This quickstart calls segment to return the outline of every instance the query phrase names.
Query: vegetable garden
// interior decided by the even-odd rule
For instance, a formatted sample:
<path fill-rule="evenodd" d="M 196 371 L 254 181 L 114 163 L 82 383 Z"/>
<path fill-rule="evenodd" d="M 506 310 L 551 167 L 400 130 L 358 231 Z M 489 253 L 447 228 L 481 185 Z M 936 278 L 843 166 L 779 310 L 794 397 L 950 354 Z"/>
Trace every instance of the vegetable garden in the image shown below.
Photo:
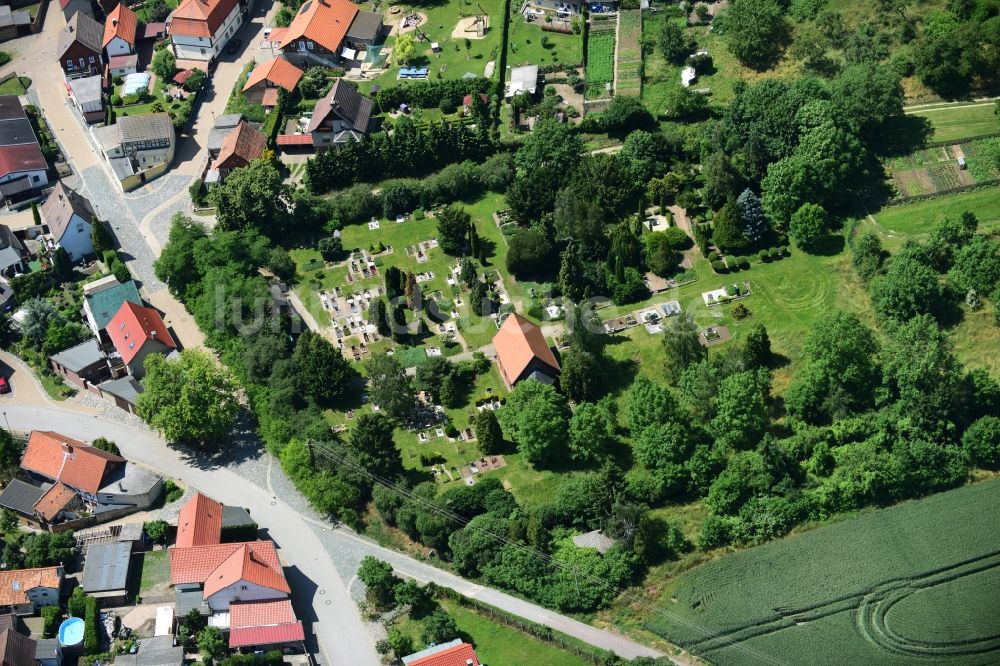
<path fill-rule="evenodd" d="M 991 509 L 1000 501 L 1000 481 L 995 480 L 950 491 L 919 501 L 894 507 L 712 561 L 679 577 L 661 598 L 674 600 L 671 617 L 657 616 L 646 623 L 651 630 L 720 664 L 765 663 L 776 658 L 787 663 L 833 664 L 850 663 L 908 664 L 921 657 L 962 665 L 995 664 L 1000 656 L 1000 640 L 994 623 L 1000 609 L 995 592 L 1000 581 L 1000 515 Z M 850 654 L 828 652 L 828 645 L 849 646 Z"/>
<path fill-rule="evenodd" d="M 641 93 L 641 83 L 642 55 L 640 43 L 640 39 L 642 32 L 642 16 L 640 10 L 623 10 L 619 12 L 618 41 L 616 54 L 618 75 L 615 94 L 639 96 Z"/>
<path fill-rule="evenodd" d="M 592 22 L 590 26 L 587 50 L 586 77 L 586 98 L 591 99 L 599 99 L 611 96 L 606 92 L 606 85 L 614 82 L 615 36 L 615 24 L 607 21 Z"/>

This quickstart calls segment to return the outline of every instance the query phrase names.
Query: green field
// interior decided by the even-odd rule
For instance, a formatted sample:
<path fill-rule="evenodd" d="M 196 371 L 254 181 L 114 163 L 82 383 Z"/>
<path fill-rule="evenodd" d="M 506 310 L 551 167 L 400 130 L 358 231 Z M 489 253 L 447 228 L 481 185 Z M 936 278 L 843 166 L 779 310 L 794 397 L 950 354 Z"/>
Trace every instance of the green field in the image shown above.
<path fill-rule="evenodd" d="M 541 21 L 526 23 L 522 14 L 518 14 L 512 17 L 508 42 L 508 65 L 514 67 L 530 64 L 542 66 L 554 64 L 563 64 L 567 67 L 583 63 L 582 34 L 569 34 L 551 31 L 542 31 Z"/>
<path fill-rule="evenodd" d="M 1000 187 L 986 187 L 978 189 L 903 205 L 889 207 L 873 214 L 878 226 L 886 238 L 886 245 L 892 249 L 902 244 L 906 237 L 923 238 L 932 231 L 937 224 L 947 217 L 956 217 L 966 210 L 975 212 L 979 220 L 981 230 L 995 231 L 1000 228 Z"/>
<path fill-rule="evenodd" d="M 931 122 L 934 132 L 930 138 L 931 141 L 957 141 L 991 134 L 1000 133 L 1000 117 L 995 114 L 996 106 L 994 102 L 982 102 L 971 105 L 944 105 L 910 112 L 910 115 L 925 117 Z"/>
<path fill-rule="evenodd" d="M 717 664 L 910 664 L 920 661 L 965 665 L 994 664 L 1000 660 L 1000 634 L 995 623 L 1000 614 L 1000 514 L 994 510 L 1000 500 L 1000 480 L 992 480 L 866 515 L 721 558 L 686 572 L 665 589 L 659 598 L 664 613 L 647 621 L 649 629 L 700 654 Z"/>
<path fill-rule="evenodd" d="M 167 550 L 148 551 L 141 555 L 141 573 L 139 590 L 141 595 L 151 593 L 163 593 L 169 584 L 169 554 Z"/>

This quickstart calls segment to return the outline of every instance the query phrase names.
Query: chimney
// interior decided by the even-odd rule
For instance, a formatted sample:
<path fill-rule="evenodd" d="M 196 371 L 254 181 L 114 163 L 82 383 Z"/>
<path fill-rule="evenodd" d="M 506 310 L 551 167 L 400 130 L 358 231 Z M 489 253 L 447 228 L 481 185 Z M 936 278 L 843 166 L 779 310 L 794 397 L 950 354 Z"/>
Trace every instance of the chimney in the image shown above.
<path fill-rule="evenodd" d="M 62 448 L 63 452 L 68 454 L 72 453 L 72 446 L 65 442 L 62 443 Z"/>
<path fill-rule="evenodd" d="M 112 19 L 112 25 L 113 27 L 117 27 L 118 23 L 118 19 L 116 18 L 114 19 Z"/>
<path fill-rule="evenodd" d="M 157 335 L 155 330 L 151 330 L 149 333 L 149 337 L 154 340 L 157 339 Z"/>

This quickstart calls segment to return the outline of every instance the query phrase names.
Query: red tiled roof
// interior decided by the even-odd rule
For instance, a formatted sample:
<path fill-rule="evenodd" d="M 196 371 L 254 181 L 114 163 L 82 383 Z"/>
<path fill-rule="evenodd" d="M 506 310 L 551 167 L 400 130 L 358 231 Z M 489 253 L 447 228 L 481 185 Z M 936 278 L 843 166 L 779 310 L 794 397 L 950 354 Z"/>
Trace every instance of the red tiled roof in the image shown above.
<path fill-rule="evenodd" d="M 229 643 L 230 648 L 245 647 L 261 645 L 271 645 L 304 641 L 304 630 L 301 622 L 297 621 L 293 623 L 270 626 L 252 627 L 238 629 L 234 628 L 230 630 Z"/>
<path fill-rule="evenodd" d="M 276 144 L 279 146 L 300 146 L 313 145 L 313 140 L 311 135 L 307 134 L 285 134 L 276 136 Z"/>
<path fill-rule="evenodd" d="M 182 508 L 179 513 L 176 543 L 176 548 L 188 548 L 196 546 L 215 545 L 220 543 L 222 521 L 223 505 L 198 491 Z"/>
<path fill-rule="evenodd" d="M 155 340 L 172 349 L 176 349 L 176 345 L 163 320 L 155 309 L 146 307 L 125 301 L 106 327 L 107 332 L 113 344 L 125 363 L 129 365 L 146 343 Z"/>
<path fill-rule="evenodd" d="M 223 139 L 220 152 L 214 164 L 214 169 L 233 169 L 246 166 L 253 160 L 260 158 L 267 147 L 267 139 L 262 133 L 250 126 L 244 119 Z"/>
<path fill-rule="evenodd" d="M 306 0 L 288 28 L 280 44 L 282 50 L 299 39 L 311 40 L 329 51 L 336 53 L 359 10 L 357 6 L 348 0 Z"/>
<path fill-rule="evenodd" d="M 243 92 L 264 81 L 268 81 L 274 85 L 279 86 L 290 92 L 294 90 L 303 75 L 303 71 L 281 57 L 257 65 L 251 72 L 243 88 Z"/>
<path fill-rule="evenodd" d="M 39 499 L 34 506 L 35 511 L 43 520 L 50 521 L 56 516 L 75 498 L 76 494 L 73 490 L 61 482 L 57 482 Z"/>
<path fill-rule="evenodd" d="M 493 340 L 500 368 L 508 385 L 512 385 L 533 360 L 537 359 L 557 370 L 559 366 L 539 327 L 533 323 L 516 313 L 512 313 L 505 320 Z"/>
<path fill-rule="evenodd" d="M 470 94 L 463 96 L 463 106 L 467 107 L 471 107 L 473 103 L 473 96 Z M 488 96 L 484 93 L 479 93 L 479 96 L 483 102 L 488 102 Z"/>
<path fill-rule="evenodd" d="M 269 34 L 266 38 L 269 42 L 275 43 L 275 42 L 279 43 L 283 40 L 285 35 L 288 31 L 288 27 L 282 27 L 278 28 L 274 28 Z"/>
<path fill-rule="evenodd" d="M 217 568 L 237 551 L 244 547 L 253 553 L 254 557 L 266 567 L 281 571 L 281 566 L 273 541 L 259 541 L 200 546 L 185 548 L 171 547 L 170 552 L 171 584 L 196 583 L 205 583 Z"/>
<path fill-rule="evenodd" d="M 173 13 L 172 19 L 168 30 L 169 34 L 202 37 L 212 37 L 237 5 L 240 0 L 184 0 Z"/>
<path fill-rule="evenodd" d="M 290 599 L 273 600 L 246 602 L 233 602 L 230 606 L 230 628 L 236 629 L 294 623 L 296 618 Z"/>
<path fill-rule="evenodd" d="M 0 146 L 0 177 L 19 172 L 37 170 L 45 170 L 48 166 L 37 143 L 27 143 L 15 145 Z"/>
<path fill-rule="evenodd" d="M 173 81 L 179 84 L 183 85 L 187 80 L 193 73 L 194 69 L 183 69 L 173 76 Z"/>
<path fill-rule="evenodd" d="M 138 54 L 124 54 L 122 55 L 113 56 L 109 58 L 109 65 L 111 69 L 116 69 L 128 67 L 136 67 L 138 60 Z"/>
<path fill-rule="evenodd" d="M 90 493 L 95 493 L 99 490 L 109 465 L 126 463 L 124 458 L 100 450 L 68 437 L 50 431 L 33 431 L 21 461 L 21 468 L 51 479 L 61 481 L 71 487 Z"/>
<path fill-rule="evenodd" d="M 40 587 L 59 589 L 62 577 L 61 567 L 53 566 L 41 568 L 14 570 L 0 570 L 0 606 L 17 605 L 26 604 L 31 602 L 27 592 Z"/>
<path fill-rule="evenodd" d="M 217 592 L 229 586 L 241 581 L 249 582 L 260 586 L 290 594 L 290 589 L 280 566 L 272 566 L 264 561 L 262 557 L 256 554 L 248 543 L 235 551 L 216 568 L 204 582 L 203 592 L 206 599 Z"/>
<path fill-rule="evenodd" d="M 408 662 L 407 666 L 465 666 L 471 658 L 473 666 L 480 666 L 478 658 L 474 650 L 472 645 L 464 642 L 455 646 Z"/>
<path fill-rule="evenodd" d="M 107 17 L 105 25 L 102 46 L 106 47 L 115 37 L 119 37 L 124 41 L 133 46 L 135 46 L 138 21 L 136 13 L 120 3 Z"/>

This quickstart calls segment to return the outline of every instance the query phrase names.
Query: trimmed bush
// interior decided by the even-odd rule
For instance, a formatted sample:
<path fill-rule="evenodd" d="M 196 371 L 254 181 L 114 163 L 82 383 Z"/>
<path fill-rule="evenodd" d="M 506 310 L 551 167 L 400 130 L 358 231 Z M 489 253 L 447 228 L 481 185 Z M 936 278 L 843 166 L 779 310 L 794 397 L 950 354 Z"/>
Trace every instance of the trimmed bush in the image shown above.
<path fill-rule="evenodd" d="M 707 258 L 710 262 L 714 262 L 719 260 L 720 257 L 718 252 L 717 252 L 713 250 L 709 252 Z"/>
<path fill-rule="evenodd" d="M 711 265 L 713 270 L 718 273 L 724 273 L 728 272 L 726 265 L 722 260 L 712 261 Z"/>
<path fill-rule="evenodd" d="M 46 606 L 41 609 L 41 615 L 43 619 L 43 634 L 45 638 L 50 638 L 55 637 L 61 615 L 60 610 L 58 606 Z"/>
<path fill-rule="evenodd" d="M 739 256 L 735 258 L 736 265 L 741 269 L 750 269 L 750 262 L 747 257 Z"/>

